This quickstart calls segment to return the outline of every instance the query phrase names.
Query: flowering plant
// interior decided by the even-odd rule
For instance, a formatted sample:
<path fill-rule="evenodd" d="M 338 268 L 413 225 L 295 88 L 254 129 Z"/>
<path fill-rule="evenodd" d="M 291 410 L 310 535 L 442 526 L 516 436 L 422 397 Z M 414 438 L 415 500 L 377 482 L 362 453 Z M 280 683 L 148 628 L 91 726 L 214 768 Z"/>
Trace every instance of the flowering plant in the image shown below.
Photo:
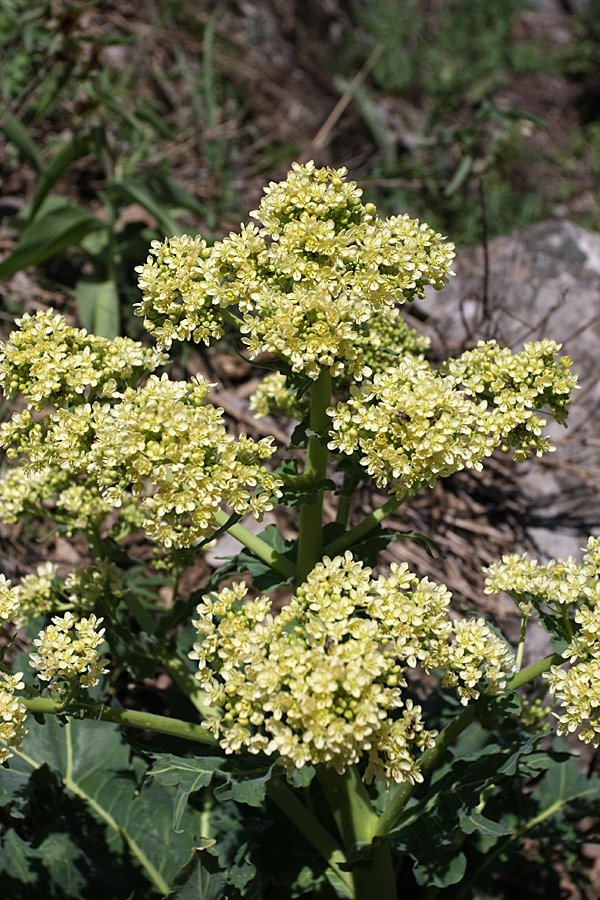
<path fill-rule="evenodd" d="M 288 895 L 393 900 L 407 883 L 415 896 L 469 897 L 520 844 L 521 839 L 572 800 L 598 790 L 593 778 L 582 787 L 568 752 L 547 741 L 552 719 L 541 699 L 551 691 L 559 736 L 577 732 L 583 742 L 600 745 L 600 539 L 591 537 L 580 565 L 573 558 L 541 565 L 514 554 L 488 566 L 485 590 L 512 597 L 523 622 L 516 650 L 490 621 L 451 610 L 448 588 L 410 571 L 406 562 L 380 567 L 379 552 L 395 535 L 380 524 L 413 495 L 464 468 L 480 469 L 496 448 L 520 461 L 553 449 L 544 430 L 548 414 L 564 425 L 576 378 L 553 340 L 532 341 L 516 354 L 490 340 L 435 368 L 424 356 L 429 343 L 402 319 L 401 306 L 448 282 L 455 250 L 437 232 L 405 215 L 382 220 L 344 171 L 308 165 L 294 165 L 284 182 L 270 184 L 251 224 L 213 244 L 184 235 L 153 244 L 147 262 L 138 269 L 142 298 L 137 308 L 157 347 L 93 336 L 51 311 L 23 316 L 0 350 L 0 388 L 18 405 L 0 433 L 9 463 L 0 480 L 0 519 L 6 523 L 51 521 L 68 536 L 83 535 L 94 562 L 64 576 L 49 562 L 14 585 L 0 575 L 0 617 L 8 632 L 34 640 L 29 658 L 2 650 L 0 758 L 8 766 L 6 796 L 21 798 L 6 819 L 5 843 L 26 866 L 45 865 L 39 886 L 56 878 L 46 837 L 19 827 L 45 791 L 61 805 L 74 796 L 87 805 L 89 816 L 112 835 L 105 850 L 119 874 L 129 853 L 134 874 L 114 876 L 111 897 L 141 896 L 144 875 L 155 894 L 173 897 L 269 897 L 274 885 L 287 885 Z M 199 376 L 186 383 L 158 373 L 174 340 L 208 343 L 236 333 L 252 360 L 276 360 L 250 403 L 257 416 L 278 415 L 299 421 L 288 448 L 226 431 L 222 410 L 210 404 L 211 385 Z M 244 547 L 202 586 L 186 595 L 178 586 L 206 544 L 226 531 Z M 96 896 L 72 860 L 92 872 L 102 861 L 82 827 L 82 838 L 60 833 L 76 893 Z M 246 515 L 259 521 L 278 504 L 299 509 L 296 540 L 285 541 L 272 525 L 257 534 L 239 521 Z M 169 675 L 160 713 L 145 711 L 124 682 L 141 683 L 159 671 Z M 390 495 L 386 502 L 348 528 L 356 488 L 370 477 Z M 527 623 L 536 616 L 554 641 L 553 653 L 523 668 Z M 152 579 L 127 548 L 140 528 L 154 547 Z M 548 802 L 559 767 L 577 786 Z M 330 491 L 337 499 L 336 522 L 323 523 L 323 497 Z M 264 851 L 282 840 L 288 848 L 283 869 Z M 540 695 L 532 702 L 516 692 L 542 676 Z M 167 605 L 147 586 L 163 583 L 173 589 Z M 276 588 L 288 595 L 281 610 L 268 595 Z"/>

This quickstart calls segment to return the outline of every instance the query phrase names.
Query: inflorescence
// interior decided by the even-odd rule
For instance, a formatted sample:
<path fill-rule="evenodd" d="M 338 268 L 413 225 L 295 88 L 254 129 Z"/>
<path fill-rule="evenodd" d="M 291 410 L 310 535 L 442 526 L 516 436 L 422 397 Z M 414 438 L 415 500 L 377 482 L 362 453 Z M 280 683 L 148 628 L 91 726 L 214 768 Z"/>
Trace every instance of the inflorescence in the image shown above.
<path fill-rule="evenodd" d="M 553 617 L 569 642 L 561 655 L 571 663 L 569 669 L 554 665 L 545 676 L 562 711 L 552 714 L 558 719 L 558 734 L 567 734 L 579 730 L 579 739 L 600 747 L 600 538 L 590 536 L 580 565 L 571 555 L 567 560 L 551 560 L 545 566 L 518 554 L 506 555 L 486 569 L 486 593 L 505 592 L 513 599 L 524 617 L 532 617 L 539 614 Z"/>
<path fill-rule="evenodd" d="M 135 386 L 144 366 L 150 371 L 165 360 L 157 350 L 147 351 L 133 341 L 97 339 L 67 325 L 63 318 L 49 313 L 23 317 L 0 350 L 0 383 L 11 397 L 21 391 L 29 405 L 0 427 L 0 443 L 19 464 L 0 480 L 0 515 L 13 522 L 24 512 L 39 511 L 50 500 L 53 518 L 71 528 L 96 529 L 108 511 L 123 506 L 131 519 L 131 502 L 137 498 L 142 512 L 141 523 L 149 536 L 167 548 L 189 547 L 212 535 L 217 528 L 215 516 L 224 504 L 238 514 L 252 513 L 259 521 L 279 494 L 280 481 L 261 464 L 275 452 L 272 439 L 255 441 L 243 434 L 236 439 L 225 431 L 221 410 L 204 401 L 211 385 L 199 377 L 188 383 L 151 375 L 141 387 Z M 56 407 L 65 404 L 41 416 L 45 404 Z"/>
<path fill-rule="evenodd" d="M 269 351 L 283 358 L 295 372 L 317 379 L 322 367 L 328 367 L 335 378 L 344 372 L 358 379 L 370 373 L 363 346 L 364 325 L 380 311 L 423 296 L 426 284 L 440 290 L 450 278 L 454 247 L 427 225 L 403 216 L 380 219 L 373 204 L 362 204 L 362 190 L 346 178 L 346 169 L 316 168 L 312 162 L 305 165 L 294 164 L 285 181 L 269 184 L 259 208 L 251 214 L 262 227 L 251 224 L 208 247 L 203 239 L 184 236 L 153 244 L 147 263 L 138 268 L 143 299 L 137 310 L 161 347 L 168 347 L 174 339 L 208 341 L 223 334 L 221 318 L 231 306 L 242 314 L 241 331 L 252 358 Z"/>
<path fill-rule="evenodd" d="M 516 460 L 524 460 L 534 451 L 538 456 L 554 448 L 542 432 L 546 422 L 538 413 L 547 406 L 558 422 L 564 422 L 576 378 L 570 371 L 570 358 L 557 356 L 560 346 L 551 341 L 526 344 L 522 352 L 515 354 L 489 341 L 447 363 L 437 372 L 423 359 L 407 356 L 360 386 L 352 386 L 349 399 L 328 410 L 333 426 L 329 448 L 350 455 L 359 452 L 360 462 L 380 487 L 391 485 L 398 496 L 465 468 L 481 469 L 482 460 L 498 446 L 505 450 L 512 446 Z"/>
<path fill-rule="evenodd" d="M 435 732 L 425 729 L 420 707 L 404 695 L 408 669 L 421 665 L 424 670 L 443 669 L 443 684 L 455 687 L 464 705 L 481 694 L 500 692 L 514 666 L 509 648 L 480 618 L 453 623 L 446 612 L 451 597 L 445 586 L 415 577 L 405 564 L 392 564 L 390 576 L 372 579 L 372 571 L 349 553 L 318 563 L 286 607 L 274 618 L 268 597 L 245 601 L 247 587 L 243 581 L 205 598 L 197 608 L 198 619 L 194 623 L 200 639 L 189 656 L 198 661 L 198 675 L 211 704 L 222 711 L 222 717 L 204 723 L 219 739 L 226 752 L 278 753 L 289 771 L 309 763 L 322 763 L 341 772 L 366 756 L 365 781 L 422 781 L 416 756 L 434 742 Z"/>

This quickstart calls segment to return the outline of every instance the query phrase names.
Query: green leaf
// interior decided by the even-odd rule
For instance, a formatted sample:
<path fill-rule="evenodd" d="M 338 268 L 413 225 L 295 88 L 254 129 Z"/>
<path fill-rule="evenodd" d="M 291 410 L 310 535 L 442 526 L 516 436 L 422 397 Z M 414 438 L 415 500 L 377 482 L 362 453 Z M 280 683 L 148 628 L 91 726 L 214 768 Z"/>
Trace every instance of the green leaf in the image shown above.
<path fill-rule="evenodd" d="M 413 872 L 416 882 L 421 885 L 443 888 L 458 883 L 463 879 L 466 869 L 466 858 L 463 852 L 450 851 L 445 853 L 436 851 L 428 856 L 423 856 L 415 866 Z"/>
<path fill-rule="evenodd" d="M 335 490 L 336 484 L 329 479 L 325 479 L 313 484 L 309 489 L 302 489 L 285 486 L 281 489 L 282 495 L 279 501 L 280 505 L 288 507 L 293 507 L 307 504 L 312 506 L 323 492 Z"/>
<path fill-rule="evenodd" d="M 107 637 L 112 655 L 121 661 L 134 679 L 139 680 L 152 676 L 160 663 L 161 651 L 164 646 L 156 635 L 132 631 L 130 623 L 126 621 L 120 621 L 113 615 L 110 629 Z"/>
<path fill-rule="evenodd" d="M 75 284 L 75 295 L 77 308 L 82 325 L 88 332 L 103 337 L 113 339 L 120 334 L 120 321 L 119 298 L 116 284 L 114 280 L 100 280 L 85 276 Z"/>
<path fill-rule="evenodd" d="M 243 756 L 227 757 L 220 755 L 183 758 L 168 754 L 159 756 L 147 774 L 164 785 L 177 787 L 173 817 L 174 827 L 179 828 L 182 816 L 190 796 L 213 782 L 217 782 L 213 795 L 220 801 L 232 800 L 259 808 L 264 803 L 267 783 L 271 776 L 273 764 L 260 762 L 255 758 L 247 758 Z"/>
<path fill-rule="evenodd" d="M 35 145 L 30 137 L 28 132 L 17 118 L 10 113 L 5 119 L 2 128 L 6 136 L 17 148 L 20 152 L 23 158 L 29 162 L 33 168 L 38 174 L 42 172 L 43 166 Z"/>
<path fill-rule="evenodd" d="M 221 868 L 217 859 L 208 849 L 194 849 L 189 860 L 176 875 L 172 885 L 173 890 L 168 894 L 167 900 L 226 900 L 227 872 Z"/>
<path fill-rule="evenodd" d="M 471 172 L 474 160 L 470 154 L 466 154 L 461 160 L 454 173 L 450 181 L 444 190 L 444 196 L 449 197 L 453 195 L 466 180 Z"/>
<path fill-rule="evenodd" d="M 462 811 L 459 817 L 460 825 L 464 834 L 471 834 L 476 831 L 480 833 L 497 837 L 513 833 L 512 830 L 506 828 L 499 823 L 489 819 L 476 811 L 472 811 L 468 813 Z"/>
<path fill-rule="evenodd" d="M 39 782 L 32 799 L 56 811 L 44 821 L 38 814 L 27 818 L 34 826 L 60 831 L 57 820 L 62 804 L 64 821 L 71 819 L 71 837 L 90 861 L 78 860 L 74 850 L 61 850 L 59 840 L 48 860 L 41 859 L 40 864 L 46 871 L 46 877 L 76 878 L 75 867 L 80 871 L 95 873 L 94 889 L 88 885 L 74 896 L 124 898 L 130 897 L 131 885 L 125 894 L 121 885 L 122 865 L 133 870 L 139 886 L 140 876 L 147 880 L 143 895 L 151 897 L 168 892 L 170 882 L 190 851 L 195 816 L 187 816 L 185 834 L 175 834 L 172 829 L 172 795 L 167 788 L 153 781 L 138 789 L 142 763 L 131 762 L 129 749 L 122 740 L 118 728 L 109 724 L 85 720 L 72 720 L 63 726 L 51 716 L 43 727 L 31 722 L 22 750 L 9 763 L 10 771 L 22 779 L 23 790 L 27 790 L 33 773 L 41 772 L 45 763 L 56 774 L 54 786 L 47 776 Z M 66 811 L 70 809 L 77 810 L 77 817 Z M 48 895 L 38 890 L 35 897 Z"/>
<path fill-rule="evenodd" d="M 376 566 L 380 555 L 388 546 L 393 541 L 405 539 L 413 541 L 423 548 L 430 557 L 444 559 L 445 555 L 443 551 L 434 540 L 416 531 L 404 532 L 399 532 L 383 529 L 381 525 L 377 525 L 365 537 L 360 539 L 350 548 L 355 559 L 360 559 L 368 566 Z M 338 523 L 330 523 L 324 527 L 324 545 L 326 546 L 339 538 L 346 533 L 346 528 Z"/>
<path fill-rule="evenodd" d="M 41 205 L 63 173 L 71 164 L 75 160 L 81 157 L 87 153 L 90 145 L 90 140 L 87 132 L 75 136 L 64 145 L 54 156 L 42 172 L 37 184 L 32 202 L 29 208 L 29 221 L 33 220 Z"/>
<path fill-rule="evenodd" d="M 206 207 L 192 194 L 169 178 L 155 175 L 147 175 L 139 181 L 144 184 L 148 192 L 160 203 L 171 209 L 189 210 L 202 217 L 206 216 Z"/>
<path fill-rule="evenodd" d="M 567 805 L 584 798 L 600 803 L 600 779 L 595 775 L 587 777 L 577 768 L 577 758 L 573 756 L 567 760 L 550 768 L 544 778 L 536 795 L 539 811 L 538 817 L 548 818 L 549 816 L 559 814 Z"/>
<path fill-rule="evenodd" d="M 129 178 L 118 182 L 112 182 L 107 189 L 107 193 L 113 202 L 119 200 L 127 204 L 138 204 L 148 211 L 155 219 L 167 236 L 175 235 L 181 232 L 180 226 L 148 188 L 142 179 Z"/>
<path fill-rule="evenodd" d="M 160 784 L 177 787 L 173 815 L 173 826 L 175 830 L 179 830 L 182 817 L 188 802 L 190 795 L 209 785 L 213 777 L 218 770 L 222 762 L 221 757 L 185 758 L 178 757 L 171 755 L 163 755 L 150 769 L 148 775 L 156 779 Z"/>
<path fill-rule="evenodd" d="M 9 278 L 17 272 L 29 267 L 38 265 L 60 253 L 70 246 L 79 244 L 84 236 L 92 231 L 106 228 L 106 224 L 75 204 L 68 204 L 38 217 L 25 228 L 14 252 L 0 264 L 0 281 Z"/>

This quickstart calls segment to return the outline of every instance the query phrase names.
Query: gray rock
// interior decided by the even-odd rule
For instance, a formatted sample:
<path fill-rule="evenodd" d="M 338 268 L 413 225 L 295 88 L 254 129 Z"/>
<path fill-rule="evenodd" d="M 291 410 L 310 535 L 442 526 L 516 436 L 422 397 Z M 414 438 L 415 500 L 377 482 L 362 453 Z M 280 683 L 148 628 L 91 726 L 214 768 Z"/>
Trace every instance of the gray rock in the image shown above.
<path fill-rule="evenodd" d="M 456 276 L 442 292 L 431 292 L 417 307 L 444 353 L 452 356 L 481 339 L 493 338 L 515 350 L 528 340 L 551 338 L 564 345 L 562 352 L 570 356 L 581 387 L 573 396 L 568 430 L 549 422 L 548 431 L 558 451 L 539 460 L 531 460 L 520 466 L 520 481 L 527 505 L 528 535 L 542 557 L 567 556 L 586 543 L 589 534 L 600 534 L 600 266 L 600 234 L 588 232 L 565 220 L 544 222 L 522 232 L 490 241 L 486 254 L 482 248 L 457 252 Z"/>

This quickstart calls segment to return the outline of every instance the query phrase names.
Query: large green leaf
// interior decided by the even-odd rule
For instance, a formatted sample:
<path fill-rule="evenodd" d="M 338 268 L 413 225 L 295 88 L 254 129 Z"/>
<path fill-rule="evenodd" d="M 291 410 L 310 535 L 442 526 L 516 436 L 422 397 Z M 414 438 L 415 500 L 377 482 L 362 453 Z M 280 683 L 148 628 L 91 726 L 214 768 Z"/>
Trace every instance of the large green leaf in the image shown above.
<path fill-rule="evenodd" d="M 173 815 L 173 824 L 176 829 L 180 828 L 181 820 L 191 794 L 215 782 L 214 796 L 221 801 L 231 800 L 259 808 L 265 800 L 267 782 L 271 776 L 272 764 L 244 756 L 226 757 L 221 755 L 197 757 L 179 757 L 169 754 L 159 756 L 149 772 L 149 776 L 157 780 L 160 784 L 177 787 Z"/>
<path fill-rule="evenodd" d="M 71 139 L 56 153 L 42 172 L 37 182 L 33 199 L 29 211 L 29 220 L 33 220 L 45 199 L 63 173 L 71 164 L 75 160 L 85 155 L 89 147 L 89 136 L 86 132 L 76 135 Z"/>
<path fill-rule="evenodd" d="M 119 335 L 120 331 L 119 298 L 116 284 L 114 280 L 101 280 L 88 277 L 84 277 L 78 281 L 75 287 L 75 295 L 79 316 L 83 327 L 93 334 L 103 337 L 113 339 Z"/>
<path fill-rule="evenodd" d="M 25 228 L 14 252 L 0 264 L 0 281 L 9 278 L 17 272 L 29 267 L 38 265 L 60 253 L 70 246 L 78 245 L 84 236 L 95 230 L 107 228 L 106 224 L 79 206 L 66 203 L 39 216 Z"/>
<path fill-rule="evenodd" d="M 16 146 L 24 159 L 28 161 L 37 173 L 42 173 L 43 165 L 35 145 L 28 132 L 17 118 L 10 113 L 5 119 L 2 128 L 6 137 Z"/>
<path fill-rule="evenodd" d="M 10 763 L 10 771 L 22 780 L 22 792 L 31 792 L 30 782 L 46 772 L 37 789 L 38 796 L 51 795 L 51 779 L 59 775 L 61 787 L 55 787 L 53 806 L 69 801 L 74 811 L 69 841 L 76 845 L 81 841 L 86 848 L 58 854 L 55 865 L 63 868 L 61 877 L 76 879 L 75 869 L 85 865 L 99 871 L 107 865 L 106 858 L 112 860 L 116 881 L 112 883 L 109 868 L 101 885 L 104 896 L 121 897 L 121 873 L 116 871 L 125 861 L 136 870 L 138 883 L 142 879 L 145 885 L 139 896 L 149 897 L 168 893 L 170 882 L 191 851 L 191 836 L 196 818 L 190 813 L 185 822 L 185 833 L 175 833 L 172 828 L 172 800 L 170 791 L 154 780 L 139 789 L 137 784 L 144 764 L 130 760 L 130 753 L 117 728 L 106 723 L 73 720 L 63 726 L 55 719 L 49 718 L 43 726 L 31 721 L 22 751 Z M 88 898 L 100 896 L 88 885 L 79 895 Z M 42 859 L 39 863 L 46 871 L 46 881 L 51 860 Z M 94 857 L 96 845 L 105 862 L 101 865 Z M 96 841 L 85 840 L 96 829 Z M 82 859 L 76 864 L 78 855 L 89 860 Z"/>

